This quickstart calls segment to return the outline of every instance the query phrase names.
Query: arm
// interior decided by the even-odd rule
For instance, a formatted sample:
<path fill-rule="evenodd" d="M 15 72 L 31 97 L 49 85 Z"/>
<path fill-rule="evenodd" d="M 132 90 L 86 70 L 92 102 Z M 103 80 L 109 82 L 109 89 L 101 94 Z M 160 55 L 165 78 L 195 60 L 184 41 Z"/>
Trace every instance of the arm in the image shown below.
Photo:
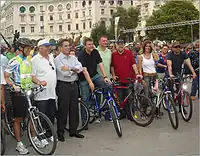
<path fill-rule="evenodd" d="M 138 71 L 141 76 L 142 74 L 142 59 L 143 61 L 142 56 L 138 56 Z"/>
<path fill-rule="evenodd" d="M 111 73 L 113 78 L 116 76 L 114 71 L 114 67 L 112 65 L 111 68 Z"/>
<path fill-rule="evenodd" d="M 65 65 L 61 63 L 60 59 L 55 59 L 55 65 L 58 72 L 65 77 L 69 77 L 72 76 L 73 72 L 74 71 L 70 71 L 72 70 L 66 66 Z"/>
<path fill-rule="evenodd" d="M 158 63 L 157 66 L 163 68 L 167 68 L 167 66 L 160 63 Z"/>
<path fill-rule="evenodd" d="M 107 76 L 104 69 L 103 63 L 99 63 L 99 66 L 104 78 L 107 77 Z"/>
<path fill-rule="evenodd" d="M 76 57 L 75 67 L 73 68 L 75 68 L 75 72 L 79 73 L 83 71 L 83 69 L 82 65 L 78 60 Z"/>
<path fill-rule="evenodd" d="M 86 81 L 87 79 L 88 84 L 89 84 L 93 83 L 89 74 L 86 67 L 83 67 L 83 73 L 85 77 Z"/>
<path fill-rule="evenodd" d="M 132 67 L 135 73 L 135 75 L 138 75 L 139 74 L 136 64 L 133 64 Z"/>
<path fill-rule="evenodd" d="M 172 73 L 172 61 L 171 60 L 167 60 L 167 63 L 168 71 L 171 78 L 173 74 Z"/>
<path fill-rule="evenodd" d="M 189 58 L 187 59 L 184 60 L 184 61 L 192 73 L 193 75 L 197 75 L 196 74 L 191 64 L 191 62 Z"/>

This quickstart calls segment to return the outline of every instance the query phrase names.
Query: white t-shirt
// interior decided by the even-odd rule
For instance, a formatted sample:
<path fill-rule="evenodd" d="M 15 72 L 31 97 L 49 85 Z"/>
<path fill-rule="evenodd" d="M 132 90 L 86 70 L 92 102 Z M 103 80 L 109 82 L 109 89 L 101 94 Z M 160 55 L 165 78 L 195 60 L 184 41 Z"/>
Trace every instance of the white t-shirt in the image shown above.
<path fill-rule="evenodd" d="M 39 101 L 42 100 L 56 99 L 56 93 L 55 91 L 57 79 L 56 78 L 56 70 L 54 62 L 54 58 L 53 55 L 50 54 L 49 56 L 49 60 L 48 60 L 39 54 L 38 54 L 31 60 L 32 64 L 32 73 L 34 77 L 35 75 L 37 79 L 41 81 L 45 81 L 47 82 L 47 86 L 45 86 L 46 89 L 36 95 L 35 100 Z"/>
<path fill-rule="evenodd" d="M 5 78 L 4 75 L 3 68 L 1 66 L 0 68 L 1 72 L 0 70 L 1 74 L 1 84 L 4 84 L 2 85 L 6 84 Z"/>

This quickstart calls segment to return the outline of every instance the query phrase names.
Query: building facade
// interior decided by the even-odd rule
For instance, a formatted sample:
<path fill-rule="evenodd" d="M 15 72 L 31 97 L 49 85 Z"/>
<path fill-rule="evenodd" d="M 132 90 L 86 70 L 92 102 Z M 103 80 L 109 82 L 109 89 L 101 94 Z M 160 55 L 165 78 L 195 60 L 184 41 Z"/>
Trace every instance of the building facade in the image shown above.
<path fill-rule="evenodd" d="M 0 12 L 0 19 L 1 23 L 0 28 L 0 32 L 5 36 L 7 40 L 11 43 L 13 39 L 13 34 L 15 30 L 19 31 L 21 37 L 28 37 L 34 39 L 44 38 L 51 39 L 56 39 L 73 36 L 71 35 L 78 36 L 82 32 L 83 36 L 90 36 L 91 30 L 101 21 L 105 21 L 106 25 L 109 26 L 112 15 L 116 8 L 120 6 L 127 8 L 133 6 L 139 8 L 140 12 L 140 16 L 138 24 L 138 27 L 144 27 L 146 23 L 146 19 L 152 14 L 153 10 L 157 8 L 166 2 L 166 0 L 157 0 L 153 1 L 147 0 L 86 0 L 45 0 L 41 1 L 31 0 L 27 0 L 25 1 L 8 1 L 1 7 Z M 199 8 L 199 4 L 198 0 L 194 0 L 194 4 Z M 144 32 L 141 32 L 141 35 L 144 36 Z"/>

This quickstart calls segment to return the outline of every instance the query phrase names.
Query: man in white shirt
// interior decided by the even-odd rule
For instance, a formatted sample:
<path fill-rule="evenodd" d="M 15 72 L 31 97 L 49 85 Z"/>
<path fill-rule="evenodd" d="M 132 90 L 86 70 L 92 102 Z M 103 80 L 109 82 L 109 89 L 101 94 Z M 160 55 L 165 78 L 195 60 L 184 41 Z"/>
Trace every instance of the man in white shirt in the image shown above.
<path fill-rule="evenodd" d="M 33 82 L 37 84 L 37 85 L 41 85 L 45 86 L 46 89 L 40 93 L 38 93 L 34 100 L 35 100 L 35 104 L 38 109 L 42 112 L 46 114 L 47 116 L 51 121 L 54 124 L 56 108 L 56 102 L 55 104 L 56 95 L 55 91 L 57 79 L 56 81 L 56 70 L 54 62 L 54 58 L 53 55 L 49 54 L 50 49 L 50 45 L 49 41 L 44 39 L 45 40 L 41 40 L 38 42 L 39 52 L 31 61 L 32 63 L 32 74 Z M 50 135 L 47 131 L 47 137 L 51 137 L 51 133 Z"/>

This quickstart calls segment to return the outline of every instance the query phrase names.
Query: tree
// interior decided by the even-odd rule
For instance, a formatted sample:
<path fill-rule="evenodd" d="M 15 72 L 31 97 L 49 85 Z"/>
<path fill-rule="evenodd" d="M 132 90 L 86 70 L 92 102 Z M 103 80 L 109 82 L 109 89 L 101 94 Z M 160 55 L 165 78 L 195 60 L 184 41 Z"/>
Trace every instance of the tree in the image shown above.
<path fill-rule="evenodd" d="M 152 16 L 147 20 L 146 25 L 146 26 L 150 26 L 163 24 L 181 22 L 186 21 L 195 20 L 199 19 L 199 12 L 192 3 L 193 2 L 185 1 L 168 1 L 167 3 L 162 6 L 161 6 L 159 10 L 153 12 Z M 158 39 L 161 40 L 169 41 L 176 40 L 182 43 L 191 42 L 191 26 L 187 25 L 185 26 L 173 27 L 146 31 L 147 36 L 152 40 Z M 193 32 L 194 37 L 198 37 L 199 27 L 199 25 L 193 25 Z"/>
<path fill-rule="evenodd" d="M 109 29 L 110 35 L 111 33 L 113 37 L 115 34 L 114 35 L 115 29 L 114 31 L 115 26 L 114 25 L 115 17 L 119 16 L 120 17 L 118 25 L 118 34 L 120 34 L 120 38 L 123 39 L 129 38 L 128 39 L 128 40 L 132 40 L 133 33 L 126 34 L 128 35 L 126 36 L 119 31 L 122 29 L 133 29 L 137 27 L 138 22 L 139 18 L 138 19 L 139 14 L 139 10 L 137 8 L 131 7 L 126 10 L 126 9 L 122 7 L 118 7 L 116 12 L 114 12 L 110 21 L 111 21 L 111 25 Z"/>
<path fill-rule="evenodd" d="M 94 44 L 97 45 L 98 45 L 98 41 L 100 37 L 104 35 L 108 37 L 108 39 L 111 39 L 111 35 L 107 29 L 105 25 L 105 22 L 101 21 L 96 27 L 92 29 L 91 33 L 91 37 L 94 41 Z"/>

